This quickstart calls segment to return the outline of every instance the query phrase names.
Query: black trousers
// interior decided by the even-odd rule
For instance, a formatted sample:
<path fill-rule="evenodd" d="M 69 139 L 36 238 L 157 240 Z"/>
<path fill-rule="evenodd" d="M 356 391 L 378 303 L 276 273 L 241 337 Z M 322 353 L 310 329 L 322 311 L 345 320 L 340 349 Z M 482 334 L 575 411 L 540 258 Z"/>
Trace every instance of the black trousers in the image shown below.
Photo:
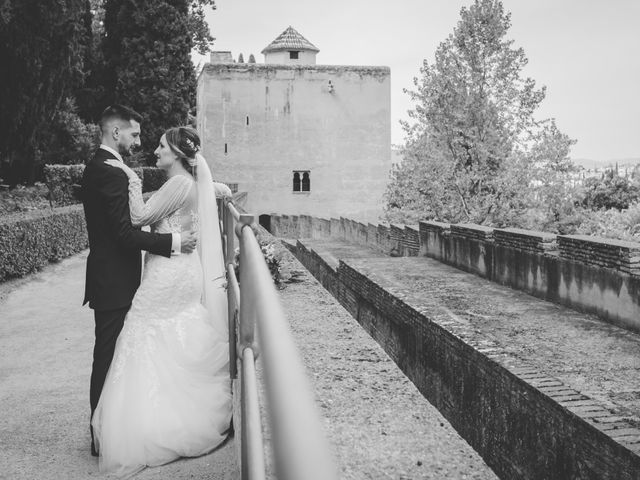
<path fill-rule="evenodd" d="M 131 305 L 119 309 L 106 311 L 94 311 L 95 321 L 95 342 L 93 354 L 93 362 L 90 385 L 90 403 L 92 416 L 97 407 L 107 373 L 111 364 L 117 339 L 122 329 L 126 315 Z"/>

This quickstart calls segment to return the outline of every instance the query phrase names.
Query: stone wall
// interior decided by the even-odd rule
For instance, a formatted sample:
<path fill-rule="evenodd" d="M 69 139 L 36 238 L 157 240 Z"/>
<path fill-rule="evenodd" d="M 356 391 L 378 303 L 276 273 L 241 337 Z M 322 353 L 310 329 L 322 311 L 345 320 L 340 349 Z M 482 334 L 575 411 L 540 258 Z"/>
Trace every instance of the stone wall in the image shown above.
<path fill-rule="evenodd" d="M 362 224 L 345 218 L 320 220 L 305 216 L 287 216 L 271 215 L 272 233 L 277 237 L 300 238 L 335 238 L 372 247 L 391 255 L 421 255 L 430 257 L 504 285 L 521 290 L 543 299 L 596 315 L 610 322 L 631 330 L 640 331 L 640 244 L 593 237 L 560 235 L 516 229 L 497 229 L 476 225 L 443 223 L 431 221 L 419 223 L 418 227 L 412 226 Z"/>
<path fill-rule="evenodd" d="M 390 72 L 388 67 L 217 63 L 206 65 L 199 76 L 197 93 L 198 129 L 202 139 L 203 153 L 209 162 L 214 176 L 224 182 L 237 184 L 238 190 L 249 192 L 247 210 L 259 215 L 272 213 L 322 215 L 343 215 L 365 221 L 377 221 L 383 209 L 383 196 L 391 167 L 390 114 Z M 293 171 L 310 172 L 310 192 L 293 191 Z"/>
<path fill-rule="evenodd" d="M 304 265 L 384 349 L 422 393 L 447 419 L 501 478 L 631 480 L 640 469 L 640 456 L 617 441 L 623 435 L 640 435 L 640 429 L 623 423 L 600 405 L 554 378 L 548 377 L 522 361 L 514 358 L 486 339 L 478 339 L 463 326 L 451 322 L 439 323 L 427 313 L 418 311 L 346 262 L 331 264 L 299 241 L 294 252 Z M 588 419 L 597 418 L 602 428 L 596 428 Z M 279 224 L 283 219 L 274 219 L 273 225 Z M 475 234 L 465 230 L 464 235 Z"/>

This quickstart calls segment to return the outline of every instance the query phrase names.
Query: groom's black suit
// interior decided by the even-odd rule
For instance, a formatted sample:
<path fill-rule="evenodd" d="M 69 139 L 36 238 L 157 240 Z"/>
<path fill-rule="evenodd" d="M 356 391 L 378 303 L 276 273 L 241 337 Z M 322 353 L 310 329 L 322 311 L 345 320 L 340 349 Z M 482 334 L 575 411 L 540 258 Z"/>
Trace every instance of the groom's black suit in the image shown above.
<path fill-rule="evenodd" d="M 92 415 L 96 408 L 113 355 L 116 341 L 123 326 L 125 317 L 140 282 L 141 272 L 141 250 L 168 257 L 171 255 L 172 235 L 143 232 L 131 225 L 128 198 L 128 178 L 122 170 L 105 164 L 105 160 L 117 158 L 110 152 L 100 148 L 85 167 L 82 183 L 82 195 L 90 248 L 87 263 L 84 305 L 88 302 L 95 314 L 95 342 L 90 392 L 90 402 Z"/>

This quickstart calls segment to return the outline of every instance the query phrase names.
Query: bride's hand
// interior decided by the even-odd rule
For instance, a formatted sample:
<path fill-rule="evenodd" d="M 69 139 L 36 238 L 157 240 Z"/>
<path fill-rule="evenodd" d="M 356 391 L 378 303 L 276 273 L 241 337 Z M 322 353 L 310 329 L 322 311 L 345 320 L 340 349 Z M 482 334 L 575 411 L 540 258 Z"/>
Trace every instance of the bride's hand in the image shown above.
<path fill-rule="evenodd" d="M 109 159 L 104 162 L 105 163 L 113 167 L 119 168 L 125 172 L 129 178 L 133 178 L 136 177 L 137 179 L 137 174 L 129 167 L 121 161 L 119 161 L 115 159 Z"/>
<path fill-rule="evenodd" d="M 233 195 L 230 189 L 226 184 L 217 182 L 213 182 L 214 186 L 214 190 L 216 198 L 221 198 L 226 196 L 230 197 Z"/>

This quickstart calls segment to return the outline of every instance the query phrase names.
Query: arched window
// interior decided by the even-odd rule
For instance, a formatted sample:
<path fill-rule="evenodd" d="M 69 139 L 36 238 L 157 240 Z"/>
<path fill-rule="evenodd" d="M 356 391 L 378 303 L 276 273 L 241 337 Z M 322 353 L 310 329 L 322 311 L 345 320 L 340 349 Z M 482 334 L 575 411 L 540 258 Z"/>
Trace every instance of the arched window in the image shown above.
<path fill-rule="evenodd" d="M 310 192 L 310 171 L 293 171 L 293 192 Z"/>

